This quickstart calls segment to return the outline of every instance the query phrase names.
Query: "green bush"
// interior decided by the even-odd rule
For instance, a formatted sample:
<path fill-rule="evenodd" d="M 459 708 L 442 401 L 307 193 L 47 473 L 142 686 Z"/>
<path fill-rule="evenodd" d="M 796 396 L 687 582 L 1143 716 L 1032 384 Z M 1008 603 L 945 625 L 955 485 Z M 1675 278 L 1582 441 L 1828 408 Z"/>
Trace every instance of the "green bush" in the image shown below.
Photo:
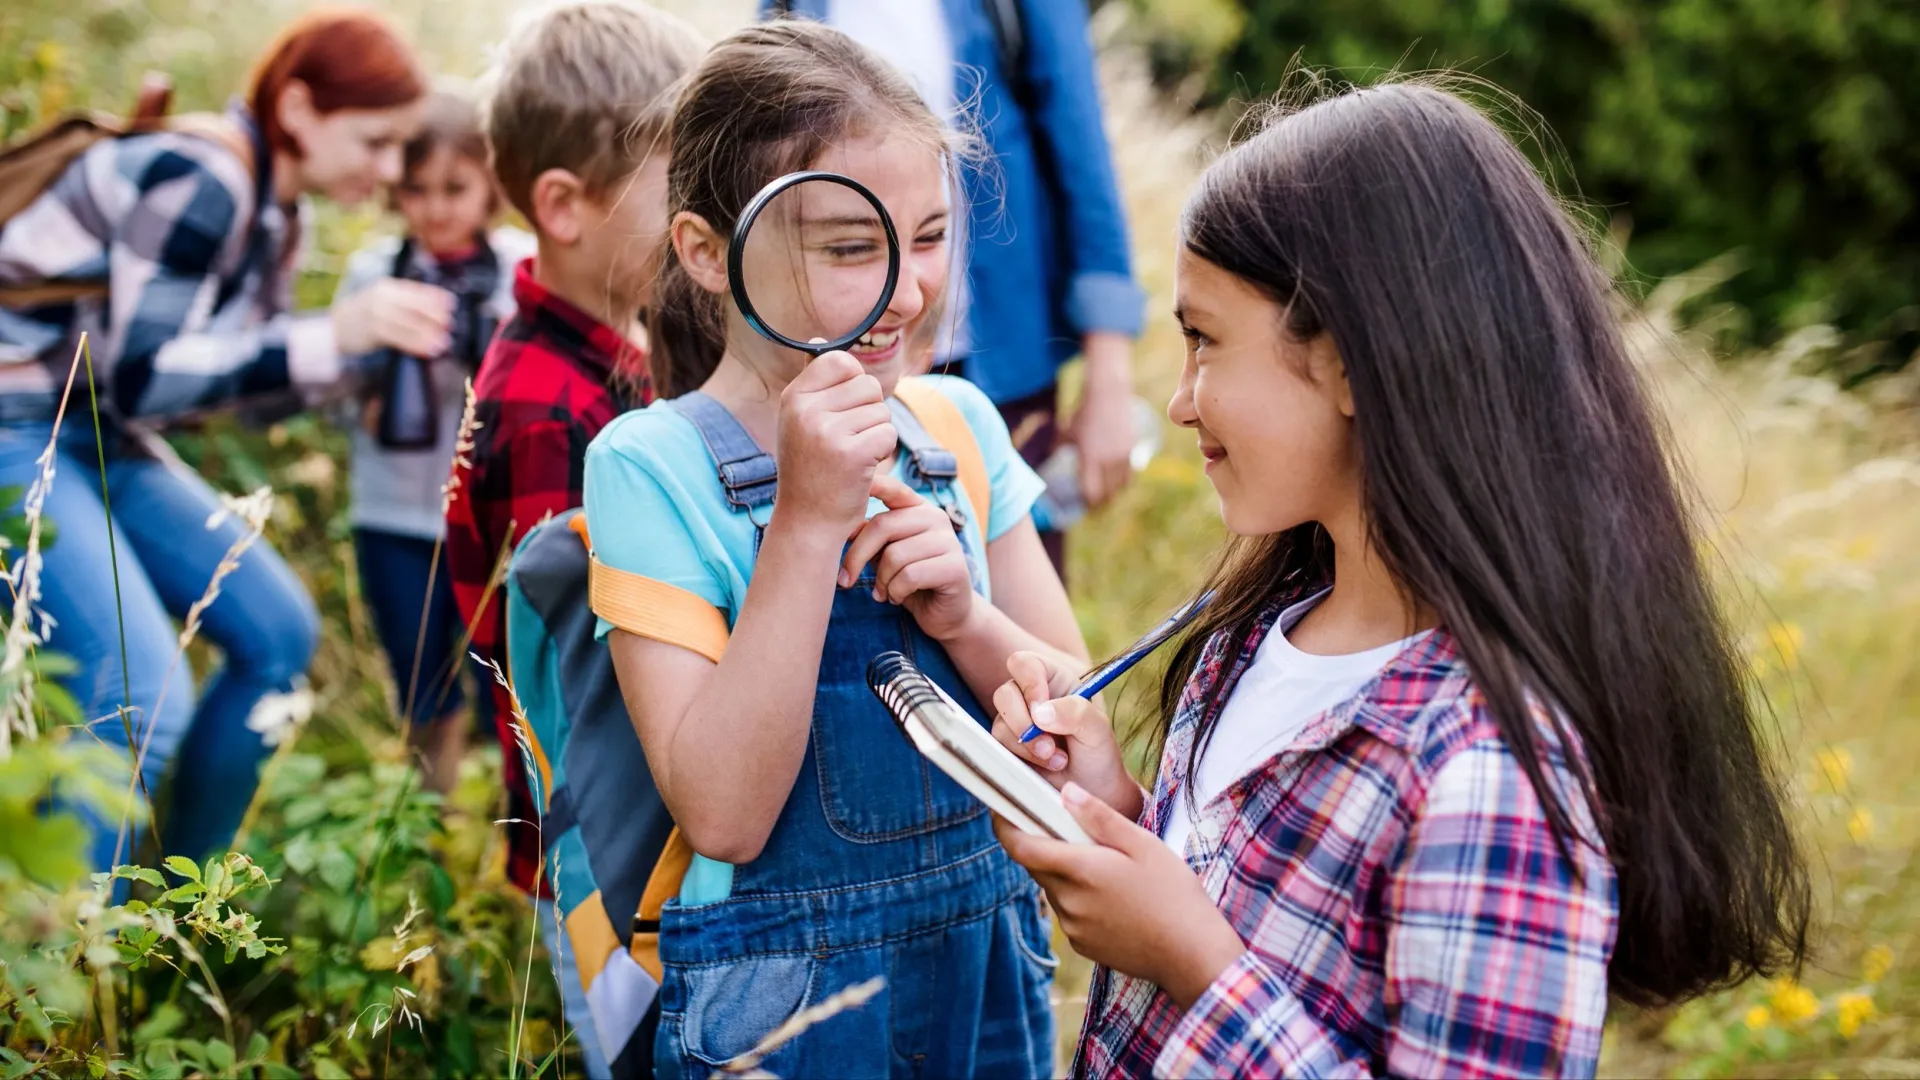
<path fill-rule="evenodd" d="M 1630 272 L 1641 283 L 1668 277 L 1733 251 L 1745 268 L 1720 293 L 1745 311 L 1742 337 L 1768 339 L 1796 326 L 1832 321 L 1858 338 L 1893 340 L 1888 359 L 1903 361 L 1920 339 L 1914 284 L 1920 277 L 1920 82 L 1910 74 L 1920 51 L 1920 7 L 1906 0 L 1528 0 L 1235 0 L 1244 12 L 1244 33 L 1216 64 L 1211 93 L 1216 99 L 1272 93 L 1294 58 L 1365 84 L 1388 72 L 1445 67 L 1470 71 L 1517 95 L 1540 114 L 1562 143 L 1584 201 L 1631 229 Z"/>

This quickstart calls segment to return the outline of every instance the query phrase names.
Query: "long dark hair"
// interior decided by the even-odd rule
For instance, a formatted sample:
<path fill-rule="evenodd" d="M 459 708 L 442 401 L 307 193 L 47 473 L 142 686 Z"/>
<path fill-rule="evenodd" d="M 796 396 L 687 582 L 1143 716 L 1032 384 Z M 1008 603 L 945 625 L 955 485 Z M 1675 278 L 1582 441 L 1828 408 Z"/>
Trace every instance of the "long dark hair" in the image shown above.
<path fill-rule="evenodd" d="M 1614 993 L 1635 1003 L 1667 1002 L 1802 961 L 1811 893 L 1740 665 L 1698 557 L 1691 519 L 1667 463 L 1663 435 L 1619 330 L 1611 285 L 1586 242 L 1521 151 L 1466 99 L 1432 86 L 1404 83 L 1346 92 L 1274 117 L 1206 171 L 1184 212 L 1182 241 L 1192 253 L 1246 281 L 1283 306 L 1285 333 L 1299 341 L 1331 333 L 1353 393 L 1369 538 L 1405 592 L 1438 612 L 1565 847 L 1574 833 L 1568 808 L 1545 777 L 1529 701 L 1540 702 L 1585 748 L 1580 780 L 1619 876 L 1620 926 L 1609 975 Z M 1189 673 L 1214 633 L 1247 633 L 1286 583 L 1331 577 L 1331 553 L 1319 526 L 1309 524 L 1272 537 L 1235 541 L 1208 586 L 1222 597 L 1181 643 L 1160 693 L 1163 738 Z"/>
<path fill-rule="evenodd" d="M 925 139 L 931 147 L 948 154 L 958 146 L 909 83 L 881 57 L 844 34 L 816 22 L 795 19 L 749 26 L 716 44 L 701 61 L 677 102 L 670 129 L 668 213 L 695 212 L 722 236 L 729 235 L 745 205 L 761 187 L 784 174 L 805 168 L 834 143 L 870 133 L 904 134 Z M 690 278 L 670 244 L 649 315 L 654 386 L 662 396 L 675 396 L 699 388 L 713 372 L 725 350 L 725 323 L 721 298 L 704 291 Z"/>

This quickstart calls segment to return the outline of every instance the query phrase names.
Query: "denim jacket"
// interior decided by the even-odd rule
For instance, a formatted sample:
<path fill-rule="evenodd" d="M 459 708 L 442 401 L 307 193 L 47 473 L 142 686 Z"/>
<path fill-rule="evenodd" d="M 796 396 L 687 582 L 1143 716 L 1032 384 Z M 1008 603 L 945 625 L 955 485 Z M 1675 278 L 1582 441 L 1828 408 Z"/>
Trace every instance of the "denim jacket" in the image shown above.
<path fill-rule="evenodd" d="M 964 373 L 999 404 L 1044 391 L 1055 383 L 1057 367 L 1079 353 L 1082 335 L 1096 330 L 1136 335 L 1142 326 L 1144 294 L 1132 276 L 1126 223 L 1104 132 L 1084 0 L 1018 0 L 1025 38 L 1026 79 L 1032 91 L 1032 110 L 1023 111 L 1001 66 L 993 25 L 980 0 L 942 0 L 955 61 L 955 99 L 969 105 L 963 122 L 976 125 L 992 156 L 983 166 L 969 166 L 963 183 L 972 207 L 966 233 L 970 239 L 968 352 Z M 827 20 L 829 0 L 792 0 L 791 9 L 798 16 Z"/>

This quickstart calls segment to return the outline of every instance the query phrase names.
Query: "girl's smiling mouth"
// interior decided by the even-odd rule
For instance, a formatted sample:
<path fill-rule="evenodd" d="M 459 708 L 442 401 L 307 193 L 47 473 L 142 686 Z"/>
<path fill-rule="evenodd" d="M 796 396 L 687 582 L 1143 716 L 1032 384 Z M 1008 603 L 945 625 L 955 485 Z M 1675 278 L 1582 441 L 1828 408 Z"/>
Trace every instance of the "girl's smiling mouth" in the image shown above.
<path fill-rule="evenodd" d="M 884 330 L 875 328 L 858 338 L 849 348 L 849 352 L 864 364 L 875 365 L 890 361 L 898 354 L 904 334 L 903 326 Z"/>

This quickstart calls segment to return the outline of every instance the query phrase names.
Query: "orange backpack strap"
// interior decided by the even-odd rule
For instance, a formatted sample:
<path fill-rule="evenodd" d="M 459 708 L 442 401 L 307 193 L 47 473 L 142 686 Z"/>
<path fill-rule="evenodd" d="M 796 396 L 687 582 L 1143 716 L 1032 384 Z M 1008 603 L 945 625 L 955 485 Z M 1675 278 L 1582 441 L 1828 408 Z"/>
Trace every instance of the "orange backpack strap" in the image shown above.
<path fill-rule="evenodd" d="M 959 485 L 973 512 L 974 519 L 980 523 L 982 538 L 991 535 L 989 518 L 992 505 L 992 491 L 985 460 L 973 431 L 958 406 L 932 383 L 920 378 L 902 378 L 896 388 L 895 394 L 939 445 L 955 455 Z"/>
<path fill-rule="evenodd" d="M 662 976 L 662 966 L 659 954 L 660 919 L 664 905 L 679 893 L 690 867 L 694 852 L 681 831 L 676 826 L 670 833 L 666 846 L 649 876 L 634 922 L 629 944 L 629 956 L 658 981 Z"/>
<path fill-rule="evenodd" d="M 730 635 L 724 613 L 693 592 L 605 564 L 592 557 L 589 578 L 589 603 L 594 613 L 617 628 L 641 637 L 681 646 L 718 664 Z M 584 514 L 574 516 L 569 525 L 591 552 L 592 548 Z"/>

